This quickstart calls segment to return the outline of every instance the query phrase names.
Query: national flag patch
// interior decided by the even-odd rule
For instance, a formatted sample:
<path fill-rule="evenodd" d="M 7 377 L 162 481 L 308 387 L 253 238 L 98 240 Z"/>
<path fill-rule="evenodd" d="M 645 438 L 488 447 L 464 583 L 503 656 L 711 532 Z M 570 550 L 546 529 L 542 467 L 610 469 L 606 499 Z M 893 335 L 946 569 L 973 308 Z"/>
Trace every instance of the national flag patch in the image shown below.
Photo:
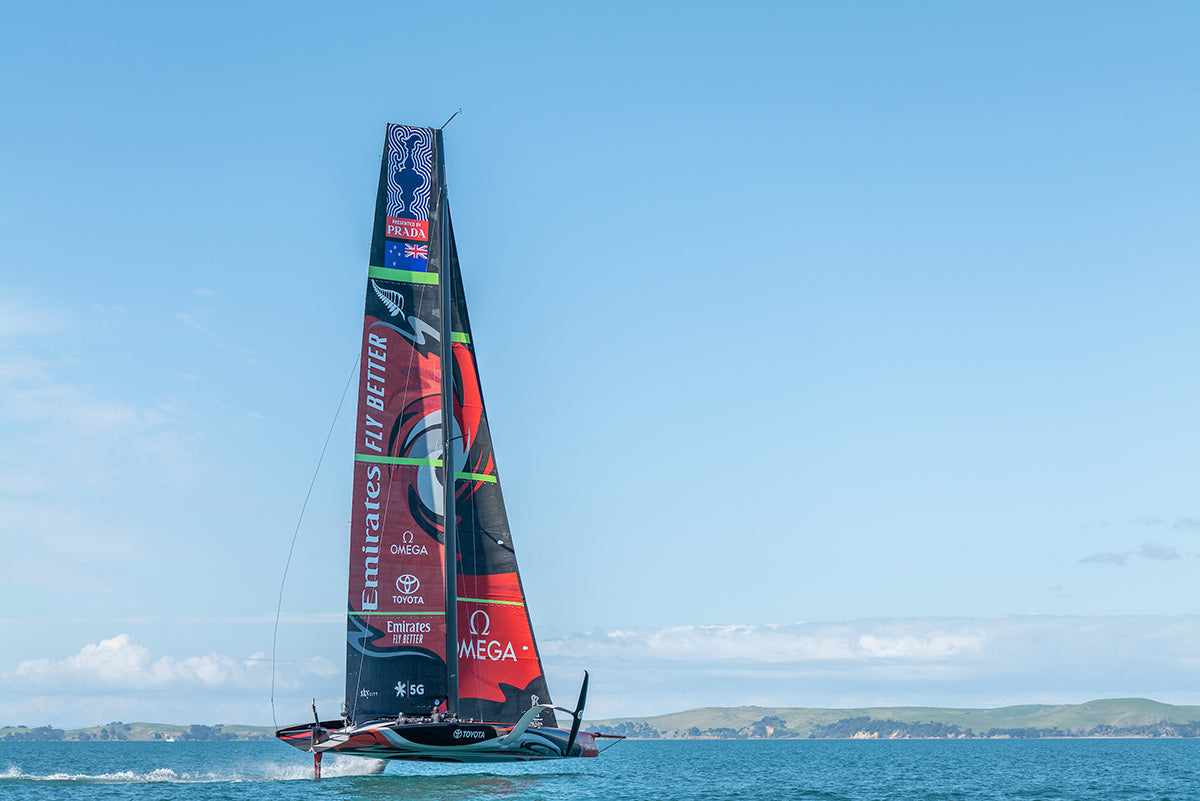
<path fill-rule="evenodd" d="M 428 245 L 406 242 L 388 241 L 386 248 L 386 257 L 385 266 L 390 269 L 405 270 L 417 272 L 426 272 L 428 267 Z"/>

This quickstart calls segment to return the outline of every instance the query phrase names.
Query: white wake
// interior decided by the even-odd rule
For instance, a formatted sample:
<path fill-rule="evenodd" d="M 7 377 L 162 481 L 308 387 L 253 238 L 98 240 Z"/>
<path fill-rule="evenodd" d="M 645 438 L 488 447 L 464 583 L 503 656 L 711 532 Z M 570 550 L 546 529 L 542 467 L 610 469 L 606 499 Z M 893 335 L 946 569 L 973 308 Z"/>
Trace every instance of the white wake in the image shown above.
<path fill-rule="evenodd" d="M 261 782 L 313 779 L 312 764 L 263 763 L 229 771 L 196 773 L 178 772 L 170 768 L 157 768 L 148 772 L 118 771 L 94 774 L 61 772 L 45 774 L 29 774 L 12 764 L 0 774 L 0 783 L 15 782 L 55 782 L 92 784 L 217 783 Z M 387 761 L 350 757 L 332 757 L 326 756 L 322 765 L 322 778 L 372 775 L 382 773 Z"/>

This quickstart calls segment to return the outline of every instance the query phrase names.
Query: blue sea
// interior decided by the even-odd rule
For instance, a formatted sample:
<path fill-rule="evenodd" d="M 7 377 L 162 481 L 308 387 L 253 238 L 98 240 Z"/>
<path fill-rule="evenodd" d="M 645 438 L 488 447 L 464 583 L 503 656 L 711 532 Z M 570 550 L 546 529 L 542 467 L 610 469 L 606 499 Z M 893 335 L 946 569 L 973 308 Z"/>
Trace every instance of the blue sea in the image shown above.
<path fill-rule="evenodd" d="M 503 766 L 460 766 L 384 763 L 327 755 L 321 782 L 312 781 L 310 758 L 276 742 L 166 743 L 0 743 L 0 800 L 63 801 L 74 799 L 166 800 L 267 799 L 274 801 L 345 799 L 428 801 L 447 799 L 502 799 L 679 801 L 701 799 L 826 799 L 834 801 L 933 799 L 1077 800 L 1094 799 L 1200 800 L 1200 740 L 1009 740 L 971 741 L 911 740 L 903 741 L 625 741 L 599 758 Z"/>

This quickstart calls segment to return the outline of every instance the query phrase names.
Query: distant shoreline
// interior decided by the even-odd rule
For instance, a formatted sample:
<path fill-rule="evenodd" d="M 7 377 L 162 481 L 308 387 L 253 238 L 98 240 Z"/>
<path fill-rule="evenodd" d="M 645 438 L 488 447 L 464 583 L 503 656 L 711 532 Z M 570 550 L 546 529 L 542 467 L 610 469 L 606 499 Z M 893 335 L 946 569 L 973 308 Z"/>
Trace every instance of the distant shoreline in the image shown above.
<path fill-rule="evenodd" d="M 65 730 L 50 726 L 33 727 L 21 726 L 10 726 L 0 727 L 0 744 L 11 742 L 200 742 L 274 740 L 274 727 L 233 724 L 221 724 L 212 726 L 201 724 L 182 725 L 139 722 L 125 723 L 121 721 L 114 721 L 105 725 Z"/>
<path fill-rule="evenodd" d="M 584 724 L 602 733 L 623 735 L 632 739 L 743 740 L 777 739 L 864 740 L 901 739 L 1136 739 L 1200 737 L 1200 707 L 1173 705 L 1140 698 L 1098 700 L 1072 705 L 1025 705 L 984 709 L 921 707 L 883 707 L 848 709 L 745 707 L 710 707 L 657 716 L 588 721 Z"/>
<path fill-rule="evenodd" d="M 640 740 L 765 740 L 788 739 L 827 740 L 946 739 L 962 740 L 1033 739 L 1133 739 L 1200 738 L 1200 706 L 1171 705 L 1141 698 L 1097 700 L 1075 705 L 1027 705 L 982 709 L 923 707 L 880 707 L 855 709 L 743 707 L 709 707 L 656 716 L 585 721 L 583 728 Z M 249 741 L 274 739 L 274 727 L 236 724 L 169 724 L 113 721 L 105 725 L 66 730 L 53 727 L 0 726 L 0 742 L 160 742 Z"/>

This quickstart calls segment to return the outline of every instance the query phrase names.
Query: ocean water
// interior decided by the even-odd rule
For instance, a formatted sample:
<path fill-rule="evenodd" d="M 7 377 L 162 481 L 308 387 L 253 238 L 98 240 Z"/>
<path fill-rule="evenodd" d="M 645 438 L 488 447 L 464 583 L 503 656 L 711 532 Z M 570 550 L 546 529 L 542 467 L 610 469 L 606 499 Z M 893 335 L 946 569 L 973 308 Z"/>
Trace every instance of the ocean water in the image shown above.
<path fill-rule="evenodd" d="M 1107 800 L 1200 801 L 1200 740 L 1039 740 L 971 741 L 910 740 L 892 741 L 625 741 L 599 758 L 500 766 L 383 763 L 336 756 L 325 757 L 321 782 L 311 780 L 311 760 L 304 754 L 276 742 L 173 743 L 121 743 L 117 742 L 0 744 L 0 800 L 67 801 L 74 799 L 166 800 L 265 799 L 284 801 L 351 799 L 426 801 L 449 799 L 501 799 L 682 801 L 700 799 L 820 799 L 834 801 L 968 799 L 1028 801 Z"/>

